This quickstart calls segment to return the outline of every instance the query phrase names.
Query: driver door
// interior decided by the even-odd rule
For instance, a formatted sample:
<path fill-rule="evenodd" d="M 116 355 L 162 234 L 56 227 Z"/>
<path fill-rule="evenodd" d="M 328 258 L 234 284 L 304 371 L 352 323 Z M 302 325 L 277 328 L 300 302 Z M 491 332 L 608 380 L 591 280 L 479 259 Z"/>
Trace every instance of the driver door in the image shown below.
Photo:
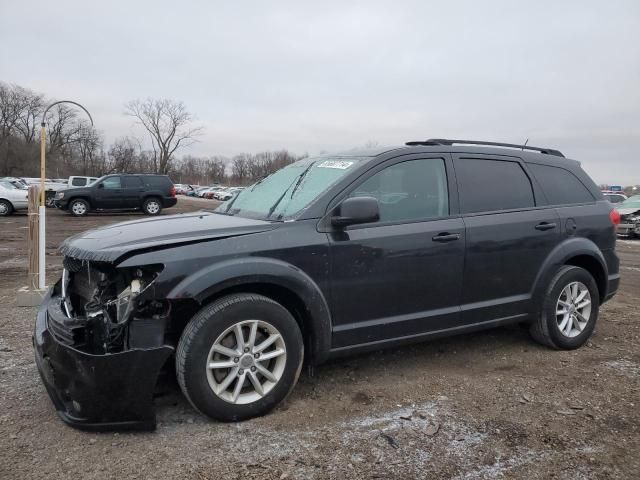
<path fill-rule="evenodd" d="M 101 183 L 96 186 L 95 203 L 95 207 L 99 209 L 118 209 L 123 208 L 123 191 L 120 176 L 112 176 L 104 179 Z"/>
<path fill-rule="evenodd" d="M 347 196 L 373 196 L 379 201 L 381 218 L 377 222 L 350 226 L 342 230 L 329 233 L 331 276 L 331 305 L 333 325 L 333 347 L 337 348 L 360 344 L 374 344 L 402 337 L 413 337 L 431 331 L 458 326 L 464 257 L 465 231 L 463 222 L 457 213 L 455 182 L 451 180 L 451 160 L 440 157 L 424 157 L 407 160 L 394 159 L 390 162 L 374 168 L 348 192 Z"/>

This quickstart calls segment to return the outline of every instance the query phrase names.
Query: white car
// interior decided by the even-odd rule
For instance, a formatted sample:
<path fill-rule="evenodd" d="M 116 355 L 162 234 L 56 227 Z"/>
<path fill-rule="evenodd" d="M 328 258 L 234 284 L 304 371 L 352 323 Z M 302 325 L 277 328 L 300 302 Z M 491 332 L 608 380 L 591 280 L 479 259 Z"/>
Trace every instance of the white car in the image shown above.
<path fill-rule="evenodd" d="M 6 216 L 18 210 L 26 210 L 28 207 L 28 190 L 18 188 L 9 181 L 5 180 L 0 180 L 0 216 Z"/>

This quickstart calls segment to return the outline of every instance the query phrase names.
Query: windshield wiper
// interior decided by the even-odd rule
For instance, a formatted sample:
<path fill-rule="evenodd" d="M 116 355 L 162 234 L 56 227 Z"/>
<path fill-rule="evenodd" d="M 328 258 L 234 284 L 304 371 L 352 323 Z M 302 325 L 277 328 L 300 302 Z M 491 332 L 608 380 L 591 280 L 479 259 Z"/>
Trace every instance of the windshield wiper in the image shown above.
<path fill-rule="evenodd" d="M 282 194 L 270 208 L 265 219 L 269 219 L 277 207 L 284 198 L 292 185 L 294 185 L 293 189 L 291 193 L 291 199 L 304 178 L 316 162 L 311 162 L 305 169 L 297 178 Z"/>

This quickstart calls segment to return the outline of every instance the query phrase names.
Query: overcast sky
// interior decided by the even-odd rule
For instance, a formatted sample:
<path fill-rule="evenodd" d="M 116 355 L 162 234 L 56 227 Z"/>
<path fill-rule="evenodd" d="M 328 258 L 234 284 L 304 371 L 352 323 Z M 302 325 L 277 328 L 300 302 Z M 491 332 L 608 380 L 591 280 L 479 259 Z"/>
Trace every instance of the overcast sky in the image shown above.
<path fill-rule="evenodd" d="M 161 97 L 183 100 L 206 130 L 199 143 L 181 153 L 209 155 L 287 148 L 297 153 L 344 150 L 372 141 L 393 146 L 411 140 L 438 137 L 483 139 L 537 145 L 559 149 L 579 161 L 598 183 L 640 183 L 640 0 L 431 2 L 425 1 L 246 1 L 239 2 L 134 0 L 101 2 L 0 0 L 0 80 L 24 86 L 58 99 L 68 98 L 85 104 L 108 142 L 122 135 L 144 135 L 131 119 L 123 115 L 124 103 L 134 98 Z"/>

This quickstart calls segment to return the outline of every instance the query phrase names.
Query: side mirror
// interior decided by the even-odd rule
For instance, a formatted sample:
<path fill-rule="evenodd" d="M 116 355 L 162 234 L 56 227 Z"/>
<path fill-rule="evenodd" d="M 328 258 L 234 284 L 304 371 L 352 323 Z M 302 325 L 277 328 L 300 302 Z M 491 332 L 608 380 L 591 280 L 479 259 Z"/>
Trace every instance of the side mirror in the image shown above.
<path fill-rule="evenodd" d="M 104 184 L 102 183 L 101 183 L 97 185 L 97 188 L 102 189 L 104 188 Z"/>
<path fill-rule="evenodd" d="M 364 196 L 362 197 L 356 197 L 348 198 L 341 203 L 337 209 L 338 216 L 331 217 L 331 225 L 338 227 L 345 227 L 350 225 L 374 222 L 379 220 L 379 205 L 377 200 L 373 197 Z"/>

